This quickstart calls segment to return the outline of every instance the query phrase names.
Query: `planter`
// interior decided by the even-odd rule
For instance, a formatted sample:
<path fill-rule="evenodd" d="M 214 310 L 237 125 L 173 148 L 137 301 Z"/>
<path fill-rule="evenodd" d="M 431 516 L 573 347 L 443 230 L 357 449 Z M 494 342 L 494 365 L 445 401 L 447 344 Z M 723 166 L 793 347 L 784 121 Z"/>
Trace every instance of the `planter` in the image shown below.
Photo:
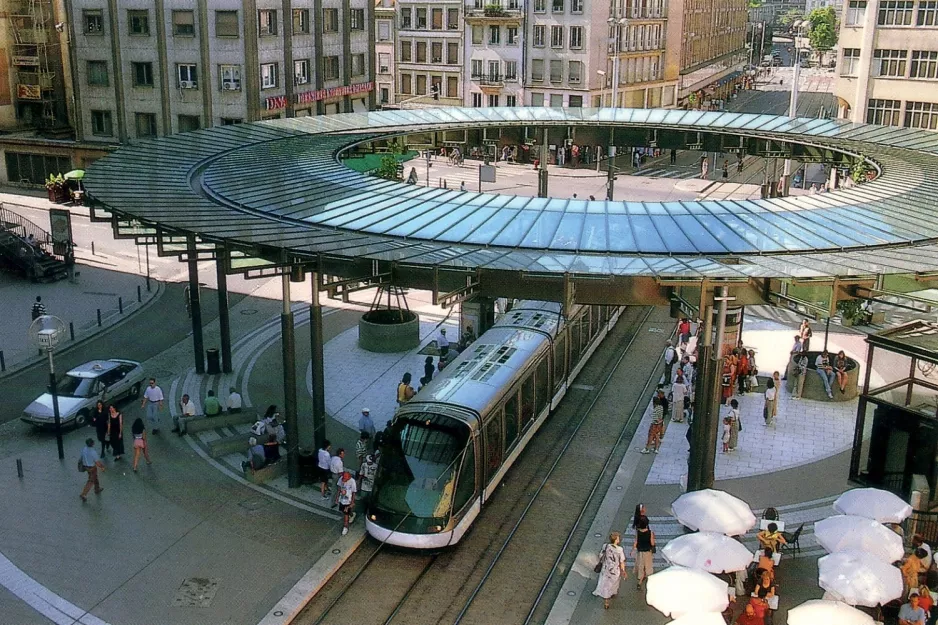
<path fill-rule="evenodd" d="M 378 353 L 392 353 L 409 351 L 419 346 L 419 316 L 409 310 L 397 309 L 376 309 L 363 314 L 359 321 L 359 347 L 365 350 Z"/>

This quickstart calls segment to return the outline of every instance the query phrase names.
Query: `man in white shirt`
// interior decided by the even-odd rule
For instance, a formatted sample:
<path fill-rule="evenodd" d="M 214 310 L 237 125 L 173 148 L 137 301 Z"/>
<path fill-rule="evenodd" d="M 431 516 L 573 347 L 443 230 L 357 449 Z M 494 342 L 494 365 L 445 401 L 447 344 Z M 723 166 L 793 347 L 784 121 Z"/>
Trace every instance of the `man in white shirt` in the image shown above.
<path fill-rule="evenodd" d="M 356 516 L 354 511 L 355 495 L 357 491 L 357 486 L 355 480 L 348 471 L 343 471 L 337 483 L 337 499 L 340 509 L 343 514 L 343 525 L 342 536 L 348 533 L 349 524 L 353 522 Z"/>
<path fill-rule="evenodd" d="M 446 330 L 441 328 L 438 343 L 440 354 L 440 359 L 445 359 L 448 353 L 450 344 L 448 339 L 446 336 Z"/>
<path fill-rule="evenodd" d="M 672 370 L 675 363 L 677 354 L 675 349 L 672 345 L 672 343 L 669 339 L 666 343 L 666 347 L 663 358 L 664 366 L 664 379 L 663 384 L 670 387 L 672 379 Z"/>
<path fill-rule="evenodd" d="M 344 463 L 344 458 L 345 452 L 344 448 L 339 448 L 337 452 L 330 458 L 330 471 L 337 485 L 341 475 L 345 472 Z M 337 489 L 336 494 L 333 501 L 332 506 L 334 509 L 338 504 L 339 489 Z"/>
<path fill-rule="evenodd" d="M 227 411 L 230 413 L 240 413 L 242 408 L 242 396 L 237 392 L 235 387 L 229 387 L 230 394 L 227 400 Z"/>
<path fill-rule="evenodd" d="M 817 356 L 815 364 L 816 370 L 822 381 L 829 399 L 833 399 L 832 390 L 832 385 L 835 379 L 835 374 L 831 365 L 828 351 L 825 350 Z"/>
<path fill-rule="evenodd" d="M 327 499 L 331 493 L 329 486 L 331 475 L 331 444 L 329 440 L 325 440 L 323 446 L 318 450 L 317 461 L 317 467 L 319 471 L 319 475 L 321 486 L 321 494 L 323 499 Z"/>
<path fill-rule="evenodd" d="M 183 394 L 180 404 L 180 415 L 173 415 L 173 421 L 174 427 L 172 431 L 182 435 L 183 433 L 180 428 L 179 421 L 179 417 L 191 417 L 195 416 L 197 412 L 194 404 L 190 399 L 189 394 Z"/>
<path fill-rule="evenodd" d="M 144 392 L 141 408 L 146 408 L 146 416 L 149 423 L 154 434 L 158 433 L 160 425 L 158 411 L 162 409 L 164 398 L 163 391 L 158 385 L 157 387 L 155 378 L 150 378 L 148 386 Z"/>
<path fill-rule="evenodd" d="M 932 564 L 933 558 L 932 550 L 930 546 L 923 538 L 920 534 L 914 534 L 912 538 L 912 546 L 913 552 L 917 549 L 923 549 L 927 554 L 926 558 L 922 558 L 922 563 L 926 570 L 930 569 Z"/>

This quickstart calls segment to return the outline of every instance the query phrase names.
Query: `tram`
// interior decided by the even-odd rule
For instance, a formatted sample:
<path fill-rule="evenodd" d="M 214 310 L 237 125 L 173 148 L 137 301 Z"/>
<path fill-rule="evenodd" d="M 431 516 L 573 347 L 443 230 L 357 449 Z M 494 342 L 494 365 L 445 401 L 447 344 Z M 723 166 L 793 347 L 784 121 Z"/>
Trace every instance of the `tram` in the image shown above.
<path fill-rule="evenodd" d="M 400 407 L 384 433 L 374 488 L 366 514 L 366 529 L 374 538 L 398 546 L 421 549 L 435 549 L 457 544 L 510 468 L 619 317 L 621 307 L 576 305 L 565 320 L 558 302 L 522 301 L 458 356 L 408 403 Z"/>

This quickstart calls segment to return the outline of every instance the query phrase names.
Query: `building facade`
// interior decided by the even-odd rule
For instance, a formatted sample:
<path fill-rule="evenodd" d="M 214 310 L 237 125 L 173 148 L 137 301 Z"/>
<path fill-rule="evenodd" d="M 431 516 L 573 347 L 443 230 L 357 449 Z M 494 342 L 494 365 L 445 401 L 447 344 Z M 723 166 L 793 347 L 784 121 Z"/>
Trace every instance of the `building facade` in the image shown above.
<path fill-rule="evenodd" d="M 396 24 L 397 16 L 395 4 L 395 0 L 375 0 L 375 27 L 376 97 L 376 105 L 381 106 L 395 105 L 396 100 L 395 80 L 396 72 Z"/>
<path fill-rule="evenodd" d="M 463 104 L 466 79 L 464 69 L 465 50 L 464 36 L 463 5 L 461 0 L 397 0 L 397 28 L 396 41 L 397 47 L 396 68 L 396 105 L 429 106 L 459 106 Z"/>
<path fill-rule="evenodd" d="M 465 6 L 465 21 L 464 38 L 466 42 L 464 63 L 469 81 L 464 92 L 464 104 L 468 106 L 524 106 L 522 69 L 525 61 L 525 13 L 522 0 L 469 0 Z"/>
<path fill-rule="evenodd" d="M 844 6 L 839 45 L 840 55 L 835 93 L 838 99 L 840 117 L 853 121 L 933 130 L 938 129 L 938 2 L 923 0 L 847 0 Z"/>

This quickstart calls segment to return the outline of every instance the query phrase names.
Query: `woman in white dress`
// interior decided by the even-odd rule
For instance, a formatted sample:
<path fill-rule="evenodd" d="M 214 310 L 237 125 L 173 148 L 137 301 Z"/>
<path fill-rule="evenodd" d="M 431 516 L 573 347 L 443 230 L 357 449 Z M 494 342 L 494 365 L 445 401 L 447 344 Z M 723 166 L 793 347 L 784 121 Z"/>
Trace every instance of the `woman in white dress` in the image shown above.
<path fill-rule="evenodd" d="M 604 599 L 604 609 L 608 609 L 610 599 L 618 593 L 621 578 L 627 578 L 625 553 L 620 545 L 621 539 L 619 532 L 612 532 L 609 537 L 609 543 L 604 545 L 599 555 L 599 560 L 601 567 L 599 579 L 593 594 Z"/>

